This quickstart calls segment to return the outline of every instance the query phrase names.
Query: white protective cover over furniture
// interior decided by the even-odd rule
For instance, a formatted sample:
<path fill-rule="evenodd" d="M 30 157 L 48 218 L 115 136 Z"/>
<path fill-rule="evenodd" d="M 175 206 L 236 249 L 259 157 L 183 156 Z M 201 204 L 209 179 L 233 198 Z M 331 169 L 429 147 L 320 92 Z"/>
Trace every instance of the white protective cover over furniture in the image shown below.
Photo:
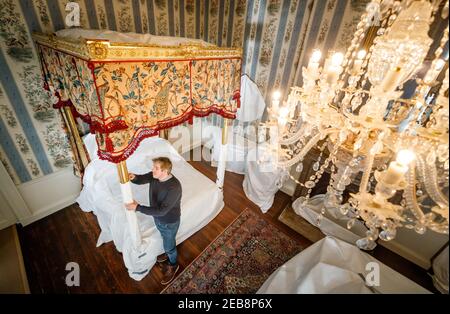
<path fill-rule="evenodd" d="M 248 139 L 237 133 L 232 132 L 228 132 L 226 166 L 225 170 L 240 174 L 245 174 L 247 170 L 247 160 L 248 152 L 256 147 L 256 143 Z M 203 127 L 202 132 L 204 136 L 204 146 L 211 149 L 211 166 L 217 167 L 221 154 L 222 129 L 216 126 L 207 125 Z"/>
<path fill-rule="evenodd" d="M 56 36 L 70 40 L 78 40 L 82 38 L 88 39 L 107 40 L 114 43 L 134 43 L 163 46 L 176 46 L 184 44 L 191 44 L 200 45 L 206 47 L 214 45 L 200 39 L 196 39 L 167 36 L 159 36 L 148 34 L 132 33 L 134 32 L 123 33 L 115 31 L 107 30 L 75 29 L 63 29 L 55 32 Z"/>
<path fill-rule="evenodd" d="M 430 292 L 377 260 L 368 254 L 361 251 L 356 247 L 338 239 L 330 237 L 326 237 L 301 252 L 276 270 L 266 281 L 258 291 L 259 294 L 282 293 L 286 294 L 290 293 L 301 294 L 326 293 L 409 293 L 421 294 Z M 374 286 L 372 291 L 366 284 L 365 276 L 374 270 L 372 266 L 366 270 L 366 266 L 370 261 L 379 264 L 379 286 Z"/>
<path fill-rule="evenodd" d="M 274 197 L 279 188 L 276 183 L 280 181 L 283 173 L 280 168 L 273 167 L 273 163 L 270 162 L 258 164 L 259 155 L 263 153 L 264 150 L 269 149 L 269 145 L 266 143 L 261 143 L 259 146 L 254 148 L 248 152 L 248 155 L 253 157 L 247 159 L 247 171 L 245 174 L 243 184 L 243 189 L 248 199 L 260 207 L 261 211 L 265 213 L 270 209 L 274 201 Z"/>
<path fill-rule="evenodd" d="M 242 123 L 249 123 L 261 119 L 266 105 L 263 97 L 256 84 L 246 75 L 241 75 L 241 84 L 240 97 L 241 105 L 236 114 L 237 125 L 229 128 L 227 143 L 227 155 L 226 170 L 236 173 L 243 174 L 247 172 L 246 165 L 248 152 L 256 147 L 256 126 L 251 124 L 245 127 Z M 211 125 L 204 123 L 202 131 L 202 137 L 206 143 L 205 146 L 211 149 L 211 165 L 217 167 L 220 156 L 220 152 L 222 145 L 222 131 L 220 127 Z"/>
<path fill-rule="evenodd" d="M 302 202 L 302 198 L 299 198 L 294 201 L 292 205 L 294 212 L 322 231 L 325 235 L 334 237 L 354 245 L 358 239 L 366 237 L 367 228 L 365 226 L 361 221 L 356 220 L 350 230 L 347 227 L 347 222 L 351 219 L 346 216 L 338 212 L 338 209 L 326 210 L 318 225 L 318 219 L 324 204 L 324 194 L 320 194 L 310 198 L 307 206 L 301 206 Z M 369 249 L 374 249 L 376 244 Z"/>
<path fill-rule="evenodd" d="M 433 278 L 433 282 L 435 287 L 442 293 L 449 294 L 449 248 L 447 244 L 447 247 L 433 260 L 432 264 L 433 274 L 434 272 Z"/>
<path fill-rule="evenodd" d="M 137 216 L 142 239 L 142 245 L 136 249 L 133 247 L 121 194 L 117 168 L 115 164 L 99 159 L 96 154 L 96 146 L 94 136 L 90 134 L 84 138 L 85 145 L 91 157 L 91 161 L 86 168 L 83 180 L 84 185 L 80 195 L 77 199 L 81 209 L 87 212 L 91 211 L 96 215 L 101 229 L 101 233 L 98 239 L 97 246 L 109 241 L 113 241 L 118 251 L 122 252 L 125 265 L 133 279 L 140 280 L 146 275 L 155 263 L 158 255 L 163 253 L 162 239 L 154 223 L 153 217 L 137 212 Z M 185 240 L 212 220 L 224 206 L 223 195 L 215 183 L 196 170 L 181 157 L 167 141 L 158 137 L 151 137 L 142 141 L 136 152 L 127 159 L 128 170 L 132 173 L 141 174 L 151 171 L 152 163 L 151 159 L 160 156 L 165 156 L 170 158 L 173 164 L 172 174 L 181 182 L 183 192 L 181 202 L 181 222 L 177 237 L 178 244 Z M 133 195 L 137 202 L 144 205 L 149 206 L 148 185 L 132 185 Z"/>
<path fill-rule="evenodd" d="M 258 87 L 246 74 L 241 76 L 241 84 L 240 97 L 241 105 L 236 114 L 236 119 L 241 122 L 249 122 L 257 120 L 261 118 L 264 112 L 266 106 L 264 98 L 261 93 Z"/>

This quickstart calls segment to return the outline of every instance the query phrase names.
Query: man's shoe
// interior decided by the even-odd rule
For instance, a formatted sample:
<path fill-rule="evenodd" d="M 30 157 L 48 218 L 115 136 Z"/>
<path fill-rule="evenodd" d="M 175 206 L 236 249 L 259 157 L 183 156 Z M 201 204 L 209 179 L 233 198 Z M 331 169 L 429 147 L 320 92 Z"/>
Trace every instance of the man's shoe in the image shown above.
<path fill-rule="evenodd" d="M 158 263 L 162 263 L 168 260 L 168 257 L 166 253 L 164 253 L 162 254 L 157 257 L 157 261 Z"/>
<path fill-rule="evenodd" d="M 170 283 L 175 277 L 176 274 L 179 269 L 179 265 L 178 264 L 174 265 L 170 265 L 165 266 L 165 270 L 163 274 L 163 279 L 161 282 L 162 285 L 166 285 Z"/>
<path fill-rule="evenodd" d="M 161 270 L 163 274 L 166 273 L 167 269 L 170 264 L 169 260 L 166 260 L 166 261 L 159 263 L 157 263 L 157 264 Z"/>

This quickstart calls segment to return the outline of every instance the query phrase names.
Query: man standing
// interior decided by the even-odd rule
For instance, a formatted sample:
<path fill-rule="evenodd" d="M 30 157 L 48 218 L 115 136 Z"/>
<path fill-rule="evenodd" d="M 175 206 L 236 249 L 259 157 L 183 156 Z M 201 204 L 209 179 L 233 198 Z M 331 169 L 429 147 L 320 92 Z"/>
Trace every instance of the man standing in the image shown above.
<path fill-rule="evenodd" d="M 155 224 L 161 235 L 163 240 L 163 246 L 165 253 L 157 257 L 157 262 L 163 266 L 163 279 L 160 284 L 166 285 L 174 279 L 179 267 L 177 260 L 176 237 L 180 222 L 180 205 L 182 193 L 181 185 L 178 179 L 171 174 L 172 164 L 169 158 L 165 157 L 154 158 L 152 171 L 143 175 L 129 174 L 130 181 L 135 184 L 145 184 L 149 183 L 149 196 L 150 206 L 145 206 L 138 204 L 135 200 L 131 203 L 125 205 L 128 210 L 135 210 L 154 217 Z"/>

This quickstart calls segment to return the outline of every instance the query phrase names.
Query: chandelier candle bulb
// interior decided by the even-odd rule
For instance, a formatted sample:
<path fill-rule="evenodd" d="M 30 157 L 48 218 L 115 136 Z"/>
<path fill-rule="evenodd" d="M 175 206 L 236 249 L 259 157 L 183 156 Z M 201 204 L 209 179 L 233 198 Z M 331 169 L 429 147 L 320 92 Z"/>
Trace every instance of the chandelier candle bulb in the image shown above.
<path fill-rule="evenodd" d="M 403 165 L 407 166 L 415 159 L 415 155 L 411 150 L 405 149 L 403 149 L 398 152 L 396 160 L 397 160 L 397 162 Z"/>
<path fill-rule="evenodd" d="M 360 50 L 357 55 L 357 59 L 354 62 L 353 69 L 352 69 L 355 74 L 359 72 L 361 68 L 363 61 L 366 55 L 366 51 L 363 49 L 364 50 Z"/>
<path fill-rule="evenodd" d="M 446 62 L 442 59 L 438 59 L 435 63 L 435 70 L 437 71 L 441 71 L 445 65 Z"/>
<path fill-rule="evenodd" d="M 276 90 L 273 94 L 273 100 L 279 101 L 281 97 L 281 92 L 277 90 L 277 92 Z"/>
<path fill-rule="evenodd" d="M 278 125 L 280 132 L 283 132 L 286 124 L 287 124 L 287 119 L 283 117 L 279 117 L 278 120 Z"/>
<path fill-rule="evenodd" d="M 272 103 L 272 108 L 273 114 L 277 115 L 276 114 L 278 113 L 279 107 L 279 101 L 277 100 L 273 100 Z"/>
<path fill-rule="evenodd" d="M 396 185 L 403 179 L 405 175 L 408 170 L 408 166 L 402 164 L 397 161 L 392 161 L 389 165 L 388 169 L 383 177 L 383 183 L 385 183 L 391 185 Z"/>
<path fill-rule="evenodd" d="M 408 170 L 408 166 L 414 159 L 414 153 L 409 150 L 404 149 L 398 152 L 396 161 L 391 162 L 389 166 L 383 179 L 384 183 L 391 185 L 395 185 L 399 183 L 405 176 L 405 175 Z"/>
<path fill-rule="evenodd" d="M 339 76 L 343 69 L 341 66 L 344 57 L 342 53 L 334 53 L 331 58 L 331 61 L 327 62 L 328 63 L 327 67 L 325 71 L 326 76 L 326 80 L 329 85 L 332 86 L 336 83 L 339 77 Z"/>
<path fill-rule="evenodd" d="M 273 93 L 272 102 L 272 109 L 274 114 L 277 114 L 279 109 L 279 106 L 281 95 L 280 91 L 276 91 Z"/>
<path fill-rule="evenodd" d="M 316 63 L 320 62 L 321 56 L 322 55 L 320 50 L 316 49 L 313 53 L 310 59 L 310 64 L 311 62 Z"/>
<path fill-rule="evenodd" d="M 445 61 L 441 59 L 435 60 L 433 68 L 428 71 L 424 79 L 424 82 L 427 84 L 431 84 L 438 76 L 445 65 Z"/>
<path fill-rule="evenodd" d="M 331 61 L 332 66 L 339 67 L 337 66 L 341 66 L 342 63 L 344 58 L 343 54 L 339 52 L 333 54 Z"/>
<path fill-rule="evenodd" d="M 286 106 L 284 106 L 279 109 L 279 111 L 278 122 L 281 133 L 284 129 L 286 124 L 287 124 L 287 120 L 289 113 L 289 108 Z"/>
<path fill-rule="evenodd" d="M 357 59 L 362 60 L 365 58 L 366 54 L 366 50 L 362 49 L 358 52 L 357 57 Z"/>
<path fill-rule="evenodd" d="M 321 58 L 321 51 L 319 50 L 315 50 L 312 55 L 309 61 L 308 65 L 308 69 L 309 73 L 313 73 L 318 70 L 319 66 L 319 62 Z"/>
<path fill-rule="evenodd" d="M 342 72 L 342 67 L 338 66 L 337 67 L 333 66 L 331 66 L 327 69 L 326 76 L 326 82 L 331 86 L 333 86 L 337 81 L 341 72 Z"/>
<path fill-rule="evenodd" d="M 286 119 L 288 117 L 289 113 L 289 108 L 288 108 L 285 106 L 284 106 L 280 108 L 279 111 L 279 115 L 281 118 L 285 118 Z"/>
<path fill-rule="evenodd" d="M 402 79 L 403 74 L 401 68 L 399 67 L 394 67 L 388 71 L 384 79 L 381 84 L 381 89 L 386 93 L 393 91 L 396 89 Z"/>
<path fill-rule="evenodd" d="M 290 94 L 288 97 L 287 105 L 289 113 L 288 111 L 288 114 L 289 118 L 293 118 L 295 112 L 296 106 L 297 105 L 296 101 L 292 95 Z"/>

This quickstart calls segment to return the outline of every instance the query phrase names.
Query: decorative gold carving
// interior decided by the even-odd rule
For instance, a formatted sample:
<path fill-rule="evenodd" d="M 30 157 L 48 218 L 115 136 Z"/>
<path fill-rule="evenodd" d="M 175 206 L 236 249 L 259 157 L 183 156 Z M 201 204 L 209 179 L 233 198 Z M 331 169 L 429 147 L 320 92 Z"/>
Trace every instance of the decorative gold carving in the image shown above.
<path fill-rule="evenodd" d="M 213 45 L 203 45 L 196 43 L 183 44 L 178 46 L 170 46 L 154 45 L 134 43 L 112 43 L 107 40 L 95 40 L 83 39 L 76 41 L 72 41 L 67 39 L 59 38 L 54 35 L 47 35 L 39 33 L 33 33 L 33 39 L 38 43 L 56 49 L 73 54 L 89 61 L 112 61 L 149 59 L 185 59 L 218 58 L 242 58 L 242 48 L 224 48 Z"/>
<path fill-rule="evenodd" d="M 102 60 L 107 58 L 108 52 L 108 47 L 107 43 L 95 41 L 94 42 L 90 41 L 89 41 L 85 44 L 87 44 L 88 50 L 90 54 L 91 58 L 98 59 Z"/>

